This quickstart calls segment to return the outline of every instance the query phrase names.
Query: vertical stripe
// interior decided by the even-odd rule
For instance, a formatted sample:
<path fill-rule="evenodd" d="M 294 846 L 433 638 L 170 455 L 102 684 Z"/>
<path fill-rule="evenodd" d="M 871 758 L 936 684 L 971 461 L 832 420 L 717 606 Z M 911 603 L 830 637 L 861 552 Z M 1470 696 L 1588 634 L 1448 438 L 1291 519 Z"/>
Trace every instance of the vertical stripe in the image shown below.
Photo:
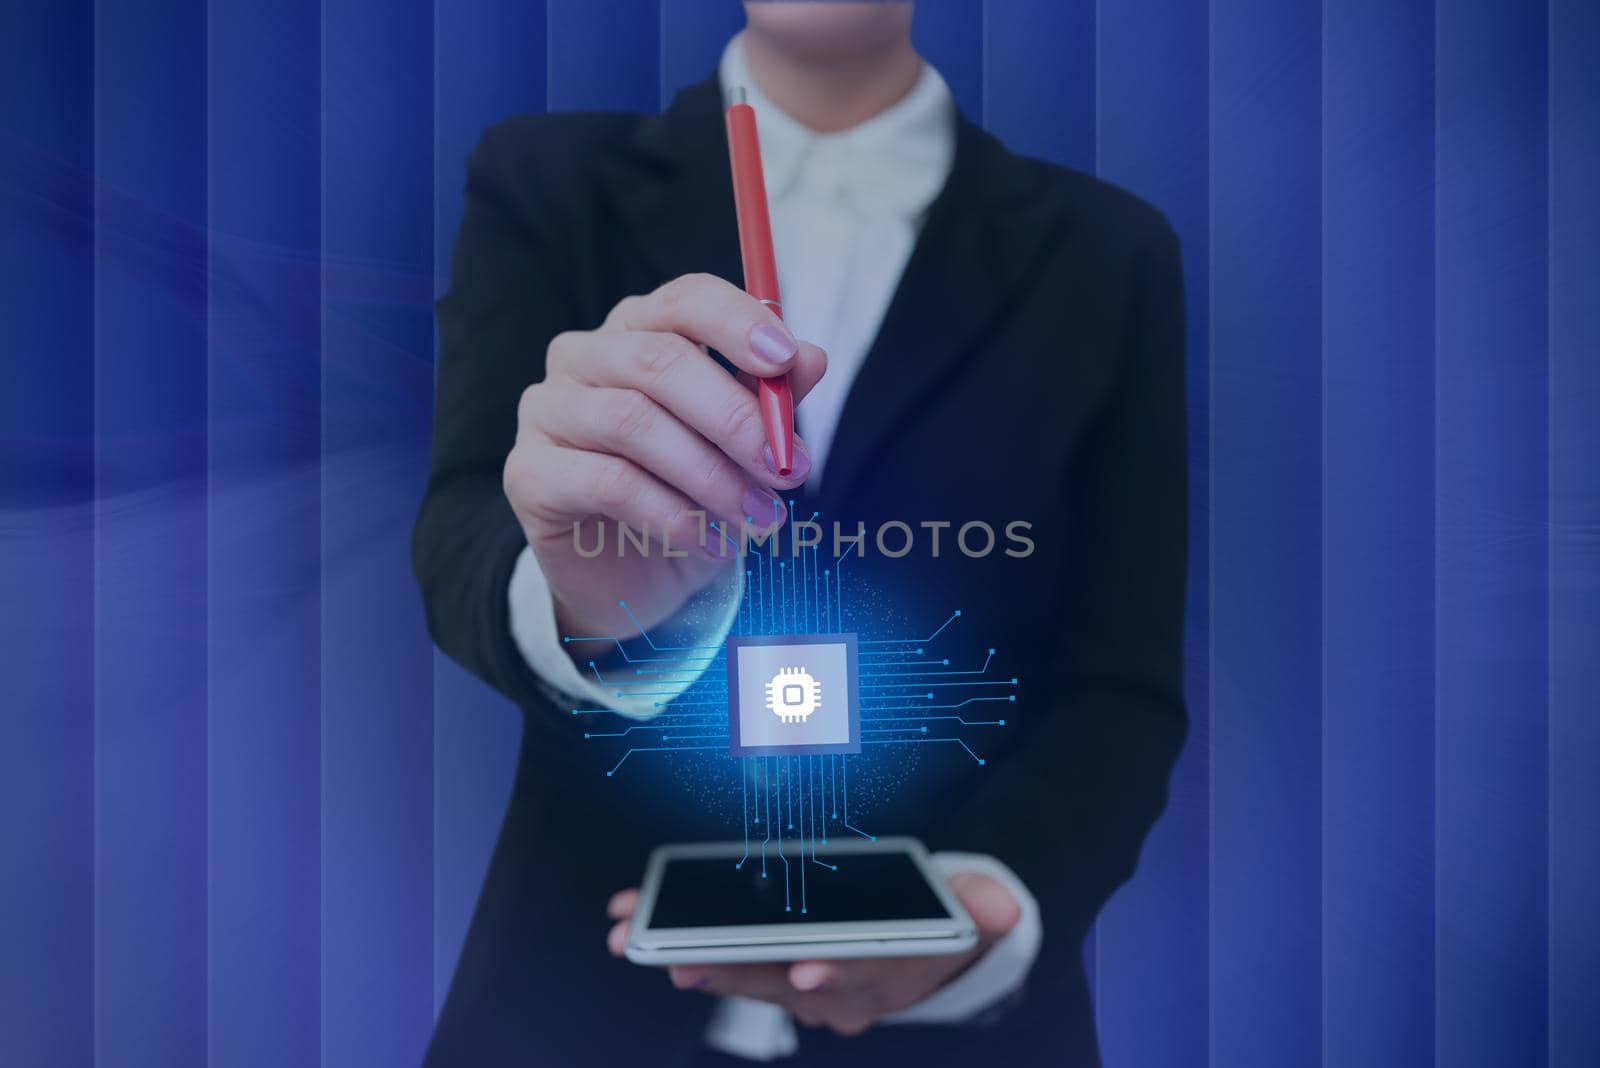
<path fill-rule="evenodd" d="M 1106 1063 L 1149 1066 L 1193 1064 L 1207 1047 L 1209 1028 L 1208 894 L 1209 836 L 1208 770 L 1210 745 L 1208 608 L 1210 595 L 1208 248 L 1209 244 L 1207 3 L 1203 0 L 1139 0 L 1099 4 L 1095 155 L 1100 175 L 1159 205 L 1181 238 L 1185 273 L 1188 444 L 1191 506 L 1185 652 L 1189 739 L 1173 774 L 1167 810 L 1145 844 L 1137 876 L 1112 899 L 1096 926 L 1098 956 L 1097 1011 Z"/>
<path fill-rule="evenodd" d="M 983 7 L 983 53 L 982 113 L 985 126 L 1014 151 L 1091 172 L 1095 169 L 1096 75 L 1096 0 L 988 0 Z"/>
<path fill-rule="evenodd" d="M 6 6 L 0 14 L 0 273 L 0 597 L 0 807 L 7 825 L 0 846 L 0 1003 L 7 1007 L 0 1028 L 0 1063 L 88 1063 L 93 1055 L 93 660 L 94 654 L 93 389 L 93 20 L 91 4 L 80 2 Z"/>
<path fill-rule="evenodd" d="M 1510 0 L 1441 4 L 1437 17 L 1436 492 L 1437 1055 L 1439 1063 L 1460 1066 L 1542 1062 L 1546 1051 L 1547 557 L 1546 24 L 1544 7 Z"/>
<path fill-rule="evenodd" d="M 325 0 L 323 7 L 322 188 L 321 703 L 321 806 L 322 1058 L 328 1064 L 417 1062 L 425 1047 L 432 1020 L 432 658 L 410 569 L 409 539 L 424 480 L 432 384 L 433 148 L 432 4 L 425 0 L 386 5 L 380 19 L 362 0 Z"/>
<path fill-rule="evenodd" d="M 1323 1055 L 1329 1066 L 1420 1066 L 1432 1062 L 1433 706 L 1433 7 L 1362 0 L 1324 8 L 1323 177 L 1323 592 Z"/>
<path fill-rule="evenodd" d="M 1585 0 L 1554 0 L 1550 7 L 1549 286 L 1550 340 L 1549 429 L 1550 495 L 1550 727 L 1549 734 L 1550 862 L 1550 1065 L 1600 1064 L 1600 917 L 1600 729 L 1600 497 L 1600 277 L 1600 43 L 1600 6 Z"/>
<path fill-rule="evenodd" d="M 168 0 L 130 10 L 77 2 L 7 6 L 0 21 L 0 807 L 9 823 L 0 845 L 0 1063 L 406 1063 L 418 1060 L 476 900 L 510 783 L 520 721 L 507 702 L 428 651 L 405 553 L 425 464 L 433 324 L 461 206 L 462 162 L 484 125 L 520 111 L 657 107 L 710 72 L 741 8 L 696 0 L 434 3 L 297 0 L 271 6 Z M 1207 0 L 943 0 L 918 5 L 914 42 L 944 73 L 962 107 L 1019 151 L 1098 172 L 1157 204 L 1183 237 L 1187 271 L 1193 515 L 1187 656 L 1193 732 L 1135 880 L 1112 900 L 1093 937 L 1097 1012 L 1108 1064 L 1220 1064 L 1586 1064 L 1599 1060 L 1600 729 L 1597 419 L 1600 396 L 1600 13 L 1586 0 L 1418 5 Z"/>
<path fill-rule="evenodd" d="M 432 994 L 435 1015 L 442 1004 L 471 919 L 505 809 L 518 751 L 521 720 L 515 707 L 442 654 L 435 651 L 433 701 L 433 823 Z M 545 5 L 524 0 L 497 0 L 467 8 L 447 0 L 435 0 L 434 83 L 434 293 L 440 295 L 448 283 L 451 250 L 461 221 L 466 158 L 485 127 L 514 115 L 544 110 L 546 83 Z"/>
<path fill-rule="evenodd" d="M 204 0 L 171 0 L 151 8 L 101 2 L 95 16 L 95 232 L 96 640 L 94 644 L 96 835 L 96 1047 L 101 1061 L 177 1065 L 204 1064 L 206 984 L 206 863 L 205 444 L 206 404 L 206 81 Z"/>
<path fill-rule="evenodd" d="M 958 106 L 972 121 L 982 124 L 985 120 L 983 96 L 984 70 L 982 41 L 984 30 L 983 0 L 940 0 L 916 6 L 912 29 L 913 45 L 941 74 L 949 86 Z"/>
<path fill-rule="evenodd" d="M 714 74 L 723 49 L 729 39 L 743 28 L 745 20 L 742 5 L 734 3 L 705 3 L 701 0 L 660 0 L 660 87 L 659 100 L 662 110 L 668 106 L 677 92 Z"/>
<path fill-rule="evenodd" d="M 317 329 L 319 21 L 316 2 L 298 0 L 269 6 L 212 2 L 208 22 L 208 576 L 208 839 L 209 897 L 208 1044 L 212 1063 L 238 1066 L 315 1063 L 319 1020 L 317 819 L 319 613 Z"/>
<path fill-rule="evenodd" d="M 1320 673 L 1321 655 L 1320 4 L 1279 0 L 1216 0 L 1212 16 L 1212 343 L 1213 575 L 1219 595 L 1212 603 L 1213 771 L 1212 966 L 1213 1060 L 1229 1066 L 1315 1064 L 1320 1056 Z"/>
<path fill-rule="evenodd" d="M 655 112 L 661 93 L 661 65 L 658 5 L 631 0 L 547 0 L 547 98 L 549 110 L 621 110 Z"/>

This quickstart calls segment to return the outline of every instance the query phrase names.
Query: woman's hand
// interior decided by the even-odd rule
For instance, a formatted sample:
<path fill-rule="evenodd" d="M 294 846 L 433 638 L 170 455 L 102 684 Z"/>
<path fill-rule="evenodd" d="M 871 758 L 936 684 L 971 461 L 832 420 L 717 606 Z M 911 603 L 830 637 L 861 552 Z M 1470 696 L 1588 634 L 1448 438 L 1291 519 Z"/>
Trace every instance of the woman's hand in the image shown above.
<path fill-rule="evenodd" d="M 793 476 L 781 479 L 774 471 L 754 393 L 755 379 L 789 373 L 796 401 L 816 383 L 827 365 L 822 349 L 794 340 L 777 316 L 749 295 L 714 275 L 686 275 L 649 294 L 620 301 L 597 330 L 561 333 L 548 346 L 545 380 L 526 389 L 519 405 L 517 441 L 504 466 L 504 488 L 555 598 L 558 623 L 566 634 L 629 636 L 637 629 L 617 603 L 624 598 L 645 629 L 670 616 L 737 554 L 737 538 L 747 516 L 754 531 L 774 530 L 787 516 L 778 495 L 803 483 L 812 463 L 797 440 Z M 650 537 L 648 556 L 629 544 L 619 556 L 617 520 Z M 713 347 L 742 371 L 735 380 L 705 350 Z M 707 529 L 707 520 L 728 526 L 732 542 Z M 592 551 L 602 536 L 605 551 L 588 557 Z"/>
<path fill-rule="evenodd" d="M 668 969 L 673 986 L 719 995 L 737 995 L 770 1002 L 788 1009 L 804 1026 L 827 1027 L 843 1035 L 861 1034 L 882 1019 L 918 1003 L 949 982 L 1015 926 L 1021 916 L 1021 907 L 1000 882 L 979 873 L 957 873 L 949 878 L 950 886 L 978 927 L 979 944 L 961 955 L 798 962 L 787 964 L 678 965 Z M 622 957 L 629 923 L 638 901 L 638 890 L 628 889 L 613 896 L 606 909 L 614 922 L 606 942 L 612 955 Z"/>

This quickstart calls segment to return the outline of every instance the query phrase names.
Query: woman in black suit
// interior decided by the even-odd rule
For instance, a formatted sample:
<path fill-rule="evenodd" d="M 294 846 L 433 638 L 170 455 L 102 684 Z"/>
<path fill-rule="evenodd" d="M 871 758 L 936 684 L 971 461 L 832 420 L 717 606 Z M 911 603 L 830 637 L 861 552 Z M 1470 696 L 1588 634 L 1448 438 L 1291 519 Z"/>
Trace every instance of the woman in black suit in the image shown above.
<path fill-rule="evenodd" d="M 832 318 L 814 314 L 834 353 L 805 340 L 806 316 L 780 318 L 742 292 L 717 78 L 683 91 L 664 115 L 544 115 L 512 120 L 489 130 L 468 163 L 467 208 L 440 317 L 442 347 L 431 480 L 416 528 L 414 559 L 436 642 L 524 707 L 526 727 L 514 798 L 430 1054 L 430 1063 L 611 1063 L 632 1052 L 664 1064 L 789 1053 L 844 1064 L 913 1056 L 938 1065 L 1001 1055 L 1016 1063 L 1094 1063 L 1098 1057 L 1079 947 L 1102 904 L 1132 872 L 1186 730 L 1180 662 L 1186 515 L 1181 281 L 1176 238 L 1157 211 L 1083 174 L 1016 156 L 958 114 L 909 43 L 910 5 L 748 5 L 747 28 L 723 59 L 761 95 L 764 148 L 770 122 L 794 131 L 796 163 L 780 163 L 773 203 L 786 296 L 837 262 L 853 295 L 882 291 Z M 899 520 L 925 535 L 875 577 L 906 603 L 960 604 L 1028 675 L 1011 729 L 994 734 L 984 763 L 940 762 L 935 796 L 904 789 L 873 812 L 877 827 L 997 860 L 951 880 L 984 933 L 980 949 L 957 958 L 674 969 L 669 977 L 616 960 L 645 851 L 652 843 L 728 833 L 666 811 L 628 777 L 606 778 L 571 756 L 578 740 L 562 671 L 538 634 L 627 634 L 662 624 L 733 567 L 724 552 L 586 557 L 573 533 L 613 519 L 694 546 L 701 514 L 782 527 L 787 499 L 852 531 Z M 800 428 L 827 437 L 825 465 L 804 442 L 794 478 L 778 477 L 765 454 L 752 380 L 787 372 L 802 396 L 831 374 L 827 414 Z M 840 227 L 839 248 L 785 264 L 784 228 L 827 223 L 831 209 L 804 195 L 833 181 L 882 237 L 862 242 L 858 225 Z M 959 552 L 943 522 L 1026 523 L 1031 552 Z M 964 982 L 964 1005 L 918 1015 Z M 729 995 L 778 1005 L 783 1026 Z M 847 161 L 830 172 L 814 160 L 838 150 Z M 625 588 L 635 620 L 616 607 Z"/>

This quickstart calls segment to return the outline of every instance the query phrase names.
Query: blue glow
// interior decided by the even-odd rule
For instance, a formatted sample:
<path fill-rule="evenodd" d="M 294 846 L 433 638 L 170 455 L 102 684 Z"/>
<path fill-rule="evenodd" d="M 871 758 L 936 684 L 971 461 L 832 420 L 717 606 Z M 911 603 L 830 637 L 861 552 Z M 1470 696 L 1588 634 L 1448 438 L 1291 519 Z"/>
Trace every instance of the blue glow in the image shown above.
<path fill-rule="evenodd" d="M 586 742 L 613 748 L 602 765 L 606 777 L 652 770 L 650 764 L 629 760 L 636 754 L 667 762 L 682 803 L 738 820 L 745 852 L 734 868 L 741 871 L 754 847 L 765 879 L 769 845 L 782 865 L 787 910 L 807 911 L 811 893 L 806 868 L 838 869 L 817 854 L 832 828 L 876 842 L 877 835 L 851 823 L 851 769 L 856 769 L 856 819 L 871 801 L 915 786 L 920 754 L 928 745 L 958 750 L 980 767 L 987 766 L 981 732 L 1007 728 L 1008 718 L 983 716 L 982 706 L 994 702 L 1016 703 L 1018 676 L 993 676 L 998 649 L 964 635 L 959 607 L 919 627 L 910 627 L 876 600 L 864 566 L 844 567 L 849 551 L 828 561 L 813 545 L 799 550 L 790 569 L 778 542 L 768 542 L 763 552 L 752 546 L 745 559 L 744 592 L 732 631 L 733 635 L 822 634 L 849 629 L 859 634 L 862 753 L 742 758 L 728 754 L 726 676 L 715 663 L 724 656 L 723 645 L 659 646 L 643 628 L 636 640 L 613 635 L 562 638 L 564 642 L 608 642 L 618 653 L 616 665 L 604 669 L 593 659 L 586 664 L 600 685 L 619 696 L 655 696 L 659 714 L 643 723 L 605 709 L 573 708 L 571 714 L 602 717 L 582 736 Z M 734 806 L 729 778 L 740 794 Z M 677 685 L 690 676 L 694 680 L 680 692 Z"/>

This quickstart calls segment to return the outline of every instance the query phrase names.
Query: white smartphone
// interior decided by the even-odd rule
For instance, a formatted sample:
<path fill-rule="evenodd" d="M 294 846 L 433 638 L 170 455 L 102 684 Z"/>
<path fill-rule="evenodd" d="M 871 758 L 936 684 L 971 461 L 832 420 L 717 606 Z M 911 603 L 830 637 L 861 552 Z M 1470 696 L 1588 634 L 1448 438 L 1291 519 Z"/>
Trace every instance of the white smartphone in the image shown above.
<path fill-rule="evenodd" d="M 769 844 L 763 865 L 755 846 L 737 842 L 669 845 L 656 849 L 649 858 L 625 948 L 627 959 L 645 965 L 753 962 L 953 954 L 964 952 L 977 944 L 976 927 L 967 912 L 930 865 L 923 844 L 914 838 L 888 837 L 834 842 L 797 857 L 791 847 L 783 857 Z"/>

